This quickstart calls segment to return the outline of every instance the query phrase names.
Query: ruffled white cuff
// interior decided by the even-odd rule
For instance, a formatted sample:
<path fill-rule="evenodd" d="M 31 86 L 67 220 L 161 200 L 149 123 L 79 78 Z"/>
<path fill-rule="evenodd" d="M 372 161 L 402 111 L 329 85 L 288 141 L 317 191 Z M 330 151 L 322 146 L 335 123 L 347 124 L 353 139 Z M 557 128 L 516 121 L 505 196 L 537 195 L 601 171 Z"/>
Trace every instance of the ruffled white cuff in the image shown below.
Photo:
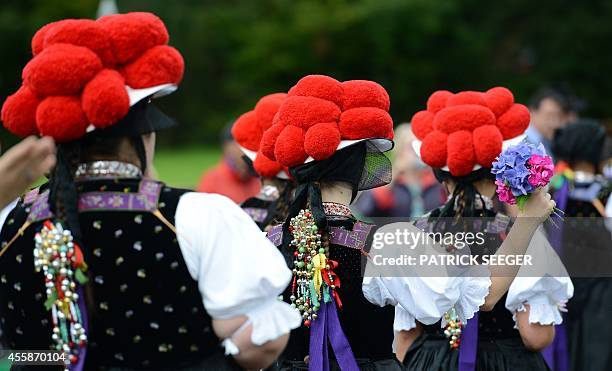
<path fill-rule="evenodd" d="M 515 323 L 514 329 L 518 329 L 517 319 L 516 312 L 523 312 L 527 310 L 525 304 L 529 304 L 530 308 L 529 319 L 529 324 L 536 323 L 543 325 L 559 325 L 563 322 L 563 318 L 559 309 L 559 306 L 547 303 L 525 303 L 520 305 L 517 310 L 513 314 L 513 319 Z"/>
<path fill-rule="evenodd" d="M 459 318 L 463 323 L 472 318 L 474 315 L 484 303 L 489 291 L 491 285 L 490 272 L 486 267 L 480 266 L 476 266 L 471 268 L 467 276 L 462 277 L 461 289 L 461 294 L 455 306 L 456 311 Z M 445 322 L 443 317 L 442 321 Z"/>
<path fill-rule="evenodd" d="M 395 332 L 402 331 L 407 331 L 412 329 L 416 327 L 416 321 L 414 316 L 409 313 L 409 312 L 399 305 L 395 306 L 395 314 L 393 328 Z"/>
<path fill-rule="evenodd" d="M 275 339 L 287 333 L 301 325 L 301 317 L 298 310 L 290 305 L 275 298 L 270 300 L 251 311 L 245 314 L 249 319 L 252 325 L 251 342 L 255 345 L 261 345 L 268 341 Z"/>

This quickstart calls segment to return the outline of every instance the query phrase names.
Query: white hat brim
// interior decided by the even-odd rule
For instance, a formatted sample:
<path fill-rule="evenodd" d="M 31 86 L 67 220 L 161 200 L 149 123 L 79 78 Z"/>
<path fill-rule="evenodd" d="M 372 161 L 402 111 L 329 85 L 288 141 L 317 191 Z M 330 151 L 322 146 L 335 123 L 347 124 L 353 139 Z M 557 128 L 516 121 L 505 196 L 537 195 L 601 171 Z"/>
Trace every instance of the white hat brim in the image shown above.
<path fill-rule="evenodd" d="M 177 90 L 178 86 L 174 84 L 161 84 L 153 87 L 138 89 L 134 89 L 126 85 L 125 87 L 128 94 L 130 107 L 134 106 L 137 103 L 148 97 L 155 98 L 161 97 L 172 93 Z M 97 129 L 92 123 L 87 127 L 86 132 L 89 133 Z"/>
<path fill-rule="evenodd" d="M 178 86 L 174 84 L 167 83 L 147 88 L 138 89 L 134 89 L 126 85 L 126 90 L 128 94 L 130 102 L 130 107 L 134 105 L 147 97 L 156 98 L 170 94 L 177 90 Z"/>
<path fill-rule="evenodd" d="M 243 147 L 238 144 L 239 147 L 246 157 L 250 159 L 252 161 L 254 161 L 257 155 L 257 152 L 247 149 Z M 287 173 L 283 170 L 282 170 L 274 177 L 281 179 L 289 179 L 289 177 Z"/>
<path fill-rule="evenodd" d="M 373 145 L 381 152 L 388 152 L 393 148 L 394 144 L 392 140 L 385 138 L 364 138 L 366 139 L 350 140 L 342 140 L 337 147 L 336 150 L 337 151 L 350 146 L 366 141 Z M 315 159 L 309 156 L 303 163 L 307 163 L 315 161 Z"/>

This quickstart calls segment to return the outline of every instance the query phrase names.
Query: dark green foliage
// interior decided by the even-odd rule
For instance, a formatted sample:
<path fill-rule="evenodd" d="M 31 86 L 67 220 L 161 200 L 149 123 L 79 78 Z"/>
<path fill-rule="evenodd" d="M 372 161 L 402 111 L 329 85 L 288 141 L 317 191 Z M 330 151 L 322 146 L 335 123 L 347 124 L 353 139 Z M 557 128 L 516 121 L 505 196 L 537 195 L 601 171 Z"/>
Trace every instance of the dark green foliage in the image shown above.
<path fill-rule="evenodd" d="M 391 111 L 396 123 L 409 120 L 412 114 L 423 107 L 427 96 L 435 89 L 483 89 L 496 85 L 505 85 L 517 93 L 518 100 L 524 102 L 542 84 L 563 81 L 569 83 L 578 94 L 589 102 L 588 114 L 597 117 L 608 116 L 608 103 L 605 99 L 612 90 L 612 55 L 608 43 L 612 38 L 612 2 L 604 0 L 579 1 L 553 0 L 478 1 L 474 0 L 340 0 L 318 1 L 294 0 L 207 0 L 119 0 L 119 11 L 150 10 L 161 16 L 169 28 L 172 44 L 182 52 L 186 61 L 185 79 L 178 93 L 159 101 L 159 106 L 181 121 L 182 129 L 167 133 L 162 140 L 167 144 L 217 142 L 220 128 L 237 115 L 251 108 L 261 95 L 288 89 L 301 76 L 311 73 L 329 74 L 341 80 L 357 78 L 373 79 L 382 83 L 391 94 Z M 96 0 L 71 0 L 5 1 L 1 4 L 0 19 L 2 58 L 0 62 L 0 97 L 4 97 L 18 88 L 20 70 L 29 58 L 29 41 L 35 30 L 44 23 L 66 17 L 94 17 L 97 6 Z"/>

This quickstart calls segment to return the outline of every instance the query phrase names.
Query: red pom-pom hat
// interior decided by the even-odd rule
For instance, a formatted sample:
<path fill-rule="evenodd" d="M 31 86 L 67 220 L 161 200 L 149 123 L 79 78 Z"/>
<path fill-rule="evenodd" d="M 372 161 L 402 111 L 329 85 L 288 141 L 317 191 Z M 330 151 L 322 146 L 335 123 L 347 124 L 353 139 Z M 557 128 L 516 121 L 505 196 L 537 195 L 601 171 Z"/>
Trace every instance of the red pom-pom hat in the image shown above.
<path fill-rule="evenodd" d="M 529 112 L 524 105 L 515 103 L 513 95 L 507 88 L 496 87 L 484 92 L 467 91 L 454 94 L 447 91 L 438 91 L 433 93 L 428 100 L 426 109 L 415 114 L 412 119 L 413 131 L 417 139 L 412 142 L 413 148 L 418 156 L 429 166 L 450 172 L 454 176 L 464 176 L 483 167 L 489 168 L 502 150 L 521 141 L 525 138 L 524 132 L 528 127 L 530 119 Z"/>
<path fill-rule="evenodd" d="M 184 62 L 179 52 L 168 45 L 168 33 L 162 20 L 150 13 L 128 13 L 103 17 L 96 21 L 86 19 L 57 21 L 44 26 L 34 35 L 32 42 L 33 59 L 27 64 L 22 73 L 22 88 L 3 104 L 2 120 L 5 127 L 17 136 L 36 135 L 49 135 L 59 142 L 78 140 L 88 132 L 112 126 L 126 116 L 131 107 L 146 98 L 154 98 L 171 93 L 176 90 L 184 72 Z M 62 102 L 70 102 L 64 107 L 57 106 Z"/>
<path fill-rule="evenodd" d="M 294 167 L 308 162 L 324 160 L 335 154 L 338 150 L 367 140 L 380 151 L 385 152 L 393 148 L 393 122 L 388 112 L 390 103 L 388 94 L 384 88 L 373 81 L 359 80 L 340 82 L 328 76 L 320 75 L 308 75 L 300 80 L 290 90 L 277 115 L 273 121 L 274 125 L 264 132 L 261 144 L 262 153 L 286 167 Z"/>
<path fill-rule="evenodd" d="M 284 169 L 282 165 L 272 158 L 263 154 L 260 148 L 264 132 L 271 127 L 280 107 L 287 98 L 287 94 L 283 93 L 275 93 L 264 96 L 258 101 L 253 110 L 246 112 L 237 119 L 232 128 L 232 135 L 235 140 L 243 152 L 253 163 L 253 168 L 261 177 L 270 179 L 274 178 L 289 179 L 288 173 Z"/>

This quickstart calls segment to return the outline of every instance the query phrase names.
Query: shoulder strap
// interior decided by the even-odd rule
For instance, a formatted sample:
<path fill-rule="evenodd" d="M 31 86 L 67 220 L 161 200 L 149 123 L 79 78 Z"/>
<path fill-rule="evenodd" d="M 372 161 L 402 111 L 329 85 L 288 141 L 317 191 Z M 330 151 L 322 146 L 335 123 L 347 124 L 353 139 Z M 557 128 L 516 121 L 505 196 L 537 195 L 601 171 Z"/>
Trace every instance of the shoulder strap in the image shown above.
<path fill-rule="evenodd" d="M 366 244 L 368 237 L 373 229 L 374 225 L 358 221 L 354 225 L 353 229 L 349 231 L 349 230 L 339 227 L 330 227 L 329 229 L 330 243 L 332 244 L 361 250 L 366 248 Z M 283 236 L 282 225 L 278 225 L 271 228 L 267 235 L 269 240 L 277 247 L 282 244 Z"/>
<path fill-rule="evenodd" d="M 248 207 L 243 207 L 243 211 L 244 211 L 250 216 L 253 221 L 260 223 L 264 221 L 265 221 L 268 214 L 268 210 L 264 208 Z"/>
<path fill-rule="evenodd" d="M 134 193 L 116 192 L 86 192 L 79 195 L 78 206 L 80 212 L 103 211 L 130 211 L 155 212 L 158 208 L 158 203 L 160 194 L 163 187 L 163 183 L 147 179 L 143 179 L 140 183 L 138 192 Z M 49 196 L 49 189 L 42 193 L 38 194 L 32 204 L 27 220 L 31 223 L 49 219 L 53 217 L 48 200 Z"/>

